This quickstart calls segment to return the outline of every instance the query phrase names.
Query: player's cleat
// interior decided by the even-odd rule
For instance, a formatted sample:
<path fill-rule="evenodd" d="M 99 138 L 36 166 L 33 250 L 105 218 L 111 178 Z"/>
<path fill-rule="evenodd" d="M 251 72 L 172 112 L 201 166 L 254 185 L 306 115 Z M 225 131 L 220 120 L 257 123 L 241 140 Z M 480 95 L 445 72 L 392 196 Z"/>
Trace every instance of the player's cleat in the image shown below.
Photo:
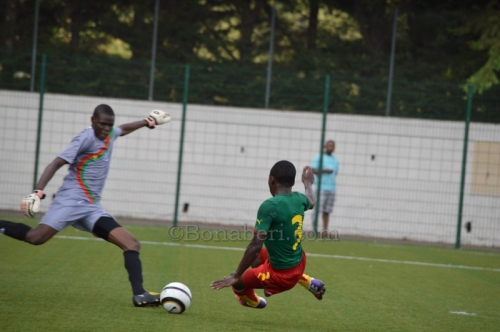
<path fill-rule="evenodd" d="M 308 289 L 318 300 L 322 300 L 324 293 L 325 295 L 326 289 L 326 288 L 324 284 L 321 280 L 312 278 L 309 285 Z"/>
<path fill-rule="evenodd" d="M 159 293 L 151 292 L 145 292 L 145 293 L 138 295 L 134 295 L 133 298 L 133 303 L 135 307 L 144 307 L 159 306 L 160 304 L 160 295 Z"/>
<path fill-rule="evenodd" d="M 259 298 L 259 303 L 255 306 L 253 306 L 249 304 L 239 296 L 237 295 L 235 295 L 236 299 L 240 302 L 240 304 L 246 307 L 254 308 L 258 309 L 262 309 L 266 307 L 267 303 L 265 299 L 261 297 L 257 296 L 258 300 Z"/>

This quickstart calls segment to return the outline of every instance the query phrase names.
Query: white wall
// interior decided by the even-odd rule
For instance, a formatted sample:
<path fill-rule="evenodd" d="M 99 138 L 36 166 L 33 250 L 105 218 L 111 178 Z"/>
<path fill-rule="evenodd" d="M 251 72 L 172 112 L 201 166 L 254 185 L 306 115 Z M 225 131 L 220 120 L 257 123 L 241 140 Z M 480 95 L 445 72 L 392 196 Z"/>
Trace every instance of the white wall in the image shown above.
<path fill-rule="evenodd" d="M 326 139 L 334 139 L 337 143 L 335 152 L 341 163 L 336 201 L 330 229 L 338 231 L 340 236 L 349 235 L 454 243 L 456 234 L 464 129 L 464 124 L 458 122 L 343 115 L 328 115 Z M 298 171 L 295 190 L 304 191 L 299 177 L 303 166 L 309 164 L 320 148 L 321 113 L 315 112 L 293 112 L 194 105 L 188 105 L 180 193 L 179 221 L 187 221 L 252 226 L 260 203 L 269 196 L 267 181 L 269 170 L 276 161 L 286 159 L 294 163 Z M 174 213 L 181 126 L 182 104 L 45 94 L 39 173 L 70 141 L 73 136 L 90 124 L 90 116 L 95 106 L 105 102 L 115 109 L 117 125 L 145 117 L 151 109 L 162 109 L 171 113 L 173 122 L 152 130 L 143 129 L 117 140 L 110 173 L 101 203 L 112 215 L 172 221 Z M 0 209 L 18 210 L 20 199 L 32 190 L 36 143 L 39 95 L 32 93 L 0 91 Z M 472 221 L 472 233 L 462 232 L 462 244 L 498 246 L 500 238 L 500 202 L 498 196 L 470 195 L 470 174 L 474 141 L 500 141 L 499 126 L 484 124 L 471 124 L 469 138 L 463 221 Z M 57 190 L 66 172 L 62 169 L 45 189 L 49 196 Z M 312 212 L 308 212 L 304 228 L 312 229 Z M 182 213 L 183 203 L 189 203 L 188 213 Z M 47 209 L 50 200 L 41 209 Z"/>

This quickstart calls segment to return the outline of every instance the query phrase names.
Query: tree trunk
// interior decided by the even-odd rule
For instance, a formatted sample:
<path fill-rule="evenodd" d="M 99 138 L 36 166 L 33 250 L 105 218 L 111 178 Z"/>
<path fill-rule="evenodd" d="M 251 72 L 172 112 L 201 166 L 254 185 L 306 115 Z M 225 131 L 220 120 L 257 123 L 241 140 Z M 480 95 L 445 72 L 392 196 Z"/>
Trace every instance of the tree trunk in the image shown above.
<path fill-rule="evenodd" d="M 309 23 L 307 33 L 307 49 L 310 50 L 315 50 L 316 48 L 317 31 L 318 23 L 319 0 L 310 0 L 309 9 Z"/>
<path fill-rule="evenodd" d="M 265 0 L 256 0 L 252 9 L 252 2 L 244 1 L 239 1 L 237 11 L 239 12 L 241 19 L 241 25 L 240 29 L 241 35 L 239 51 L 240 51 L 240 61 L 243 63 L 249 63 L 251 60 L 253 46 L 252 39 L 253 34 L 255 25 L 259 22 L 259 17 L 265 6 Z"/>
<path fill-rule="evenodd" d="M 371 54 L 374 61 L 380 61 L 387 52 L 385 52 L 388 42 L 391 38 L 392 31 L 391 26 L 392 21 L 385 16 L 385 7 L 384 2 L 380 2 L 376 5 L 368 6 L 368 3 L 356 1 L 354 6 L 355 16 L 359 24 L 360 31 L 367 48 Z"/>
<path fill-rule="evenodd" d="M 70 49 L 70 53 L 73 57 L 77 55 L 78 53 L 79 44 L 80 40 L 80 36 L 79 34 L 81 29 L 80 26 L 79 22 L 72 20 L 71 27 L 71 36 Z"/>
<path fill-rule="evenodd" d="M 130 38 L 126 39 L 130 46 L 134 59 L 139 59 L 143 60 L 151 58 L 151 50 L 154 21 L 149 24 L 145 23 L 145 17 L 152 15 L 154 18 L 154 1 L 152 6 L 148 7 L 151 3 L 151 1 L 146 1 L 141 4 L 136 4 L 134 7 L 135 14 L 134 15 L 133 27 L 131 29 Z M 161 22 L 163 18 L 159 17 L 159 21 Z"/>
<path fill-rule="evenodd" d="M 15 31 L 17 16 L 17 5 L 16 0 L 6 0 L 6 7 L 4 19 L 5 19 L 4 24 L 5 38 L 4 36 L 3 44 L 10 54 L 14 50 Z"/>

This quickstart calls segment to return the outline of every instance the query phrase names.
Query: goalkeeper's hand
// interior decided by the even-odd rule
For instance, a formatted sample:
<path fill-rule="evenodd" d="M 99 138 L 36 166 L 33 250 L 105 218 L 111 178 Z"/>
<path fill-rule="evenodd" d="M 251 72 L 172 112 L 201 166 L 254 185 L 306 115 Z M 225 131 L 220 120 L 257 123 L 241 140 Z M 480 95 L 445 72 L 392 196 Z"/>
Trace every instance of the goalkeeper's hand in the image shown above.
<path fill-rule="evenodd" d="M 144 119 L 147 123 L 147 124 L 150 129 L 154 129 L 156 124 L 157 125 L 161 125 L 167 123 L 171 120 L 171 118 L 170 114 L 160 110 L 153 110 L 148 117 Z"/>
<path fill-rule="evenodd" d="M 22 199 L 21 205 L 21 209 L 23 213 L 25 216 L 33 218 L 38 211 L 39 213 L 40 204 L 40 200 L 45 198 L 46 195 L 44 194 L 42 190 L 35 190 L 35 191 Z"/>

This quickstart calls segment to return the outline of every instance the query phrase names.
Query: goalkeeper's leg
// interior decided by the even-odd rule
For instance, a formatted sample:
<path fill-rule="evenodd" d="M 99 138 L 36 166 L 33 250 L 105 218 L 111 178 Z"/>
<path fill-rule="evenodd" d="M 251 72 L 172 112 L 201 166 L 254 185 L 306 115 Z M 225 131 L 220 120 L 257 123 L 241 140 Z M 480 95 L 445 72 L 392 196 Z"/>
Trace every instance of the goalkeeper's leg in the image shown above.
<path fill-rule="evenodd" d="M 55 235 L 58 231 L 47 225 L 40 224 L 34 229 L 22 223 L 18 223 L 2 220 L 0 220 L 0 232 L 12 238 L 29 243 L 35 245 L 40 245 L 46 242 Z"/>
<path fill-rule="evenodd" d="M 143 286 L 142 269 L 142 264 L 139 257 L 140 243 L 132 234 L 118 224 L 112 217 L 104 216 L 99 219 L 95 224 L 92 231 L 95 235 L 106 240 L 107 241 L 116 245 L 123 250 L 125 267 L 128 274 L 133 293 L 133 303 L 136 307 L 151 306 L 156 306 L 160 304 L 159 299 L 159 294 L 145 291 Z"/>

